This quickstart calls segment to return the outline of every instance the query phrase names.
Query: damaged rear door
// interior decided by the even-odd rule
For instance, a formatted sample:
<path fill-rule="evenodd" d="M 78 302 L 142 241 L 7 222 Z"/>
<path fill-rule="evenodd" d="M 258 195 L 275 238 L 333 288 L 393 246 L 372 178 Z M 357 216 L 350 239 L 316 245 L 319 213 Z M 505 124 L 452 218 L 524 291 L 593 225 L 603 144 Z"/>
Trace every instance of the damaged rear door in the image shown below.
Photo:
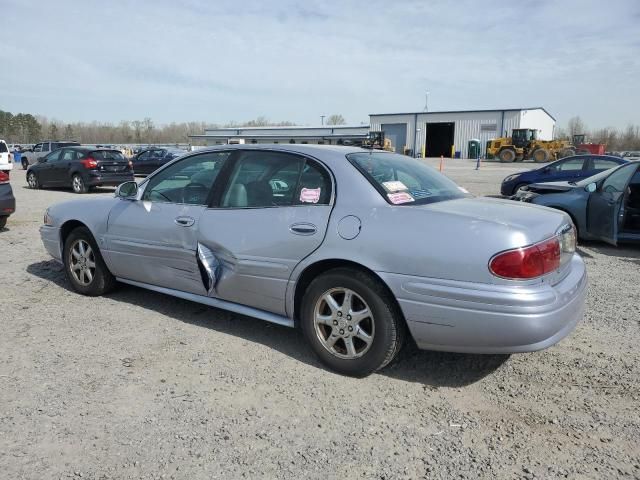
<path fill-rule="evenodd" d="M 205 286 L 210 296 L 280 314 L 285 315 L 285 296 L 288 279 L 295 266 L 320 246 L 324 238 L 333 203 L 333 182 L 330 172 L 317 161 L 295 154 L 278 151 L 253 149 L 244 151 L 234 158 L 224 186 L 217 186 L 218 196 L 200 218 L 198 233 L 199 264 L 206 275 Z"/>
<path fill-rule="evenodd" d="M 105 240 L 107 244 L 106 251 L 112 271 L 117 277 L 196 294 L 206 295 L 197 255 L 197 234 L 199 220 L 210 200 L 215 179 L 229 156 L 231 152 L 211 152 L 190 156 L 161 170 L 144 184 L 138 199 L 123 199 L 114 206 L 110 212 Z"/>

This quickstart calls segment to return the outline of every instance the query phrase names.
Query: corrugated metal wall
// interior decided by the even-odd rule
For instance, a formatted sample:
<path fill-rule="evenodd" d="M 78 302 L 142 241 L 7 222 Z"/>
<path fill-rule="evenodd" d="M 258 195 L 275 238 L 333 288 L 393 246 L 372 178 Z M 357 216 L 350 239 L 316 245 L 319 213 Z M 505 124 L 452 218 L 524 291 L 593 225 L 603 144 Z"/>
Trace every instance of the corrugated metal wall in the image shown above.
<path fill-rule="evenodd" d="M 420 153 L 425 145 L 426 137 L 427 123 L 448 122 L 454 122 L 454 149 L 461 152 L 462 158 L 468 158 L 468 142 L 472 139 L 480 139 L 482 156 L 486 153 L 486 142 L 491 139 L 510 134 L 514 128 L 520 128 L 521 110 L 506 111 L 470 112 L 400 114 L 378 115 L 370 115 L 370 127 L 372 131 L 380 131 L 382 124 L 403 123 L 407 124 L 407 145 L 413 145 L 414 151 Z"/>

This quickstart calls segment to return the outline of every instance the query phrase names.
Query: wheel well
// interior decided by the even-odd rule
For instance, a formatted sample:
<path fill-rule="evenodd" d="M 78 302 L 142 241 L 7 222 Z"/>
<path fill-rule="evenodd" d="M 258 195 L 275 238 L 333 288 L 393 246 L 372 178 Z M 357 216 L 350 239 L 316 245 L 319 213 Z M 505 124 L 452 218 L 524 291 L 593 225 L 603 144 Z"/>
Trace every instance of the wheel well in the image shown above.
<path fill-rule="evenodd" d="M 60 230 L 61 252 L 64 247 L 64 244 L 68 236 L 75 228 L 80 227 L 86 227 L 85 224 L 77 220 L 69 220 L 62 225 Z"/>
<path fill-rule="evenodd" d="M 363 272 L 377 280 L 390 295 L 403 321 L 405 321 L 403 313 L 395 297 L 385 282 L 372 270 L 358 263 L 352 261 L 341 259 L 328 259 L 320 261 L 308 266 L 301 274 L 296 283 L 294 299 L 294 321 L 297 325 L 303 297 L 306 290 L 314 279 L 325 272 L 337 268 L 349 268 Z"/>

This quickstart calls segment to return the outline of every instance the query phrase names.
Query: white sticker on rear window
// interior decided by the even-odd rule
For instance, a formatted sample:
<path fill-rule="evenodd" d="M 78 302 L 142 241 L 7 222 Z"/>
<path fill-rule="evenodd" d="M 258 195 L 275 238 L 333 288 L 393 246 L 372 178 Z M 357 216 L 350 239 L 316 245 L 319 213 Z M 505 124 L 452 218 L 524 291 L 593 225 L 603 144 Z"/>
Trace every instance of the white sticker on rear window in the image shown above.
<path fill-rule="evenodd" d="M 395 192 L 400 191 L 407 190 L 407 187 L 400 181 L 385 181 L 387 182 L 382 182 L 383 187 L 389 192 Z"/>
<path fill-rule="evenodd" d="M 302 188 L 300 195 L 300 201 L 304 203 L 317 203 L 320 199 L 321 192 L 321 188 L 317 188 L 313 189 L 309 188 Z"/>
<path fill-rule="evenodd" d="M 409 193 L 405 192 L 398 192 L 396 193 L 391 193 L 387 194 L 387 196 L 391 202 L 391 203 L 396 204 L 401 204 L 405 203 L 414 202 L 414 199 Z"/>

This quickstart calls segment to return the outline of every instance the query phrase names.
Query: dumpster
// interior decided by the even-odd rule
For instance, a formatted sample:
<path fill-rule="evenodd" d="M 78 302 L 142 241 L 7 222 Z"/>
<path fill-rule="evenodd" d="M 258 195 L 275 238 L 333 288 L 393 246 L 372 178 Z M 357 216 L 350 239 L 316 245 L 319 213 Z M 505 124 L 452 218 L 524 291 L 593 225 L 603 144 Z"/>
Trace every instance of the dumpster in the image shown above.
<path fill-rule="evenodd" d="M 468 143 L 468 154 L 469 158 L 474 159 L 478 158 L 480 154 L 480 140 L 476 139 L 471 139 Z"/>

